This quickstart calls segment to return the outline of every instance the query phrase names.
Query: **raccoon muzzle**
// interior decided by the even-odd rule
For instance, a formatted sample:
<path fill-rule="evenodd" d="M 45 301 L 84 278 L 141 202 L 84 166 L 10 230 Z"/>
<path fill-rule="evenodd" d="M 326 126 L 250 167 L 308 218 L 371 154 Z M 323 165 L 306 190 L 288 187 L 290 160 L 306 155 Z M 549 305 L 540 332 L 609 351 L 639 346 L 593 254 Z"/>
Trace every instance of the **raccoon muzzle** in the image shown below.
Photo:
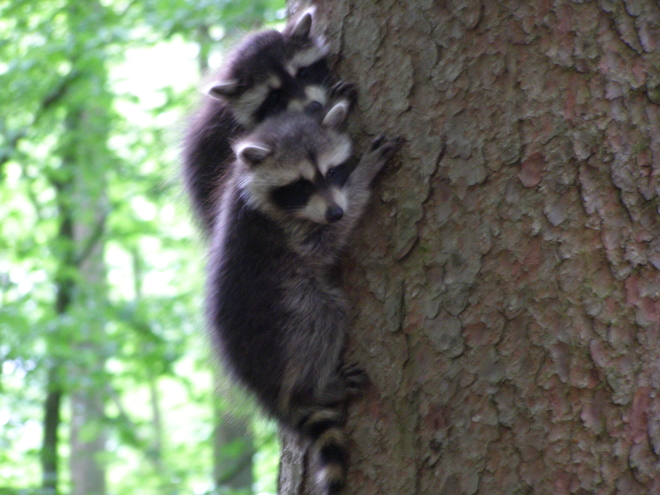
<path fill-rule="evenodd" d="M 328 208 L 325 214 L 325 218 L 328 223 L 332 223 L 341 220 L 344 214 L 344 212 L 342 208 L 336 205 Z"/>

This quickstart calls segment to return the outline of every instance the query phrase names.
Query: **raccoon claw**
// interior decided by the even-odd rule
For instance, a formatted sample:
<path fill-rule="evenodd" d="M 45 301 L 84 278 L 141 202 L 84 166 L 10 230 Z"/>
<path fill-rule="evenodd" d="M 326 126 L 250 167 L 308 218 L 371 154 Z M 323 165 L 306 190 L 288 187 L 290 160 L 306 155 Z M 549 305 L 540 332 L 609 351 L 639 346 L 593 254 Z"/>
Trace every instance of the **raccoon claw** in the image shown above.
<path fill-rule="evenodd" d="M 403 143 L 403 139 L 399 137 L 395 138 L 389 139 L 381 135 L 373 140 L 369 149 L 360 162 L 363 163 L 365 176 L 370 180 L 374 178 L 382 168 L 401 147 Z"/>
<path fill-rule="evenodd" d="M 331 98 L 334 100 L 342 99 L 342 98 L 347 100 L 349 104 L 349 108 L 353 106 L 356 102 L 358 93 L 356 85 L 354 83 L 348 82 L 342 80 L 337 83 L 332 87 L 331 92 Z"/>
<path fill-rule="evenodd" d="M 350 397 L 355 397 L 361 395 L 370 383 L 368 376 L 364 370 L 360 368 L 354 363 L 346 365 L 342 368 L 341 373 L 346 385 L 346 391 Z"/>
<path fill-rule="evenodd" d="M 386 139 L 382 134 L 373 140 L 370 148 L 370 152 L 375 152 L 378 150 L 384 160 L 387 161 L 400 149 L 404 141 L 402 137 L 398 137 L 390 139 Z"/>

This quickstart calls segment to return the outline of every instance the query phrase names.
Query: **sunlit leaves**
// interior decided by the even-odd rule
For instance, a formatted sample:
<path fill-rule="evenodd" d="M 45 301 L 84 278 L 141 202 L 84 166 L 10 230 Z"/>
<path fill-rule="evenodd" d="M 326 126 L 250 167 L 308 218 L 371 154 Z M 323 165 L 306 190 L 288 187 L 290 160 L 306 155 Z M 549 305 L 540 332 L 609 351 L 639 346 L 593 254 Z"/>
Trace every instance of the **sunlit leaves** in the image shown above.
<path fill-rule="evenodd" d="M 104 419 L 82 431 L 89 436 L 103 426 L 109 433 L 104 459 L 108 466 L 111 491 L 118 493 L 203 493 L 211 488 L 213 389 L 208 343 L 202 330 L 203 242 L 191 224 L 175 171 L 182 123 L 195 97 L 199 54 L 215 50 L 234 33 L 282 18 L 283 1 L 102 0 L 98 3 L 69 0 L 13 0 L 0 5 L 0 215 L 0 490 L 32 490 L 38 486 L 43 407 L 49 370 L 58 370 L 51 383 L 67 394 L 84 386 L 98 387 L 108 397 Z M 97 242 L 104 246 L 103 303 L 81 297 L 61 311 L 57 298 L 63 287 L 75 287 L 74 299 L 90 287 L 84 287 L 79 266 Z M 259 468 L 273 475 L 276 454 L 272 428 L 257 429 L 257 445 L 270 451 Z M 87 232 L 73 241 L 66 231 L 67 213 L 88 225 Z M 243 402 L 233 399 L 216 403 L 245 415 Z M 67 442 L 68 405 L 65 401 L 60 442 Z M 79 191 L 104 199 L 92 208 Z M 89 331 L 100 323 L 103 333 Z M 85 375 L 75 372 L 82 369 L 94 370 Z M 67 491 L 65 472 L 61 489 Z"/>

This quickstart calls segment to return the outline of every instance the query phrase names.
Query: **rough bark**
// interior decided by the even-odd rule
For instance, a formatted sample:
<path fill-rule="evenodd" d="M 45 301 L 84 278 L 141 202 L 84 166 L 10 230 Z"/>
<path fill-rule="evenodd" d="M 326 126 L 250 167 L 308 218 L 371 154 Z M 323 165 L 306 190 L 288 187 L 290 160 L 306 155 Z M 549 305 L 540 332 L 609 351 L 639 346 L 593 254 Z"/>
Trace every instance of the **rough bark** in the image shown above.
<path fill-rule="evenodd" d="M 660 156 L 660 11 L 653 0 L 605 1 L 399 1 L 317 0 L 317 9 L 335 52 L 340 54 L 337 72 L 359 85 L 359 105 L 351 129 L 363 149 L 368 137 L 383 133 L 407 139 L 398 163 L 391 164 L 377 184 L 375 198 L 355 240 L 346 275 L 355 315 L 349 358 L 363 364 L 375 385 L 370 393 L 351 408 L 349 422 L 353 458 L 346 494 L 479 494 L 660 493 L 660 368 L 660 219 L 658 215 Z"/>

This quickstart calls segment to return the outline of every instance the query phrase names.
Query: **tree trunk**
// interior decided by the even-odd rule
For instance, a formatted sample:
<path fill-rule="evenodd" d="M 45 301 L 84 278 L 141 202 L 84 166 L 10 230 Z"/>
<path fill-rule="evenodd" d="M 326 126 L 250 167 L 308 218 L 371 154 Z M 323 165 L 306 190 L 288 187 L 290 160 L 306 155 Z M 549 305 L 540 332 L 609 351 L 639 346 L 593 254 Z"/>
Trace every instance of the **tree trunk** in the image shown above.
<path fill-rule="evenodd" d="M 81 73 L 81 94 L 94 94 L 96 98 L 72 101 L 65 119 L 65 131 L 61 142 L 62 169 L 70 178 L 73 186 L 68 197 L 63 198 L 71 210 L 75 274 L 75 285 L 70 311 L 76 312 L 76 327 L 70 337 L 69 347 L 72 351 L 69 364 L 71 394 L 70 451 L 71 495 L 104 495 L 106 491 L 105 474 L 105 405 L 107 390 L 105 363 L 108 350 L 105 334 L 107 293 L 104 254 L 104 229 L 108 208 L 106 171 L 115 165 L 113 155 L 107 147 L 111 123 L 111 118 L 106 101 L 107 73 L 102 59 L 104 55 L 100 52 L 93 56 L 81 57 L 76 67 Z M 97 2 L 80 3 L 71 1 L 67 6 L 71 29 L 82 32 L 89 28 L 87 17 L 103 15 L 103 7 Z"/>
<path fill-rule="evenodd" d="M 104 176 L 98 170 L 103 170 L 94 159 L 96 150 L 86 147 L 90 143 L 76 141 L 72 144 L 75 185 L 72 201 L 76 206 L 74 226 L 74 244 L 79 257 L 78 264 L 78 281 L 74 302 L 80 324 L 71 344 L 76 353 L 70 367 L 72 381 L 70 439 L 71 454 L 69 460 L 72 484 L 71 495 L 105 495 L 105 473 L 104 458 L 106 437 L 105 428 L 105 401 L 107 393 L 104 368 L 106 356 L 105 331 L 106 314 L 104 310 L 106 303 L 105 267 L 103 258 L 104 246 L 100 233 L 105 220 L 107 205 Z M 76 128 L 75 135 L 83 135 L 82 129 L 103 133 L 103 122 L 93 122 L 98 116 L 91 107 L 76 113 L 67 120 L 71 126 Z M 91 81 L 97 79 L 90 76 Z"/>
<path fill-rule="evenodd" d="M 58 479 L 59 469 L 58 446 L 59 442 L 58 431 L 61 420 L 61 400 L 63 395 L 59 375 L 61 371 L 61 365 L 53 364 L 48 371 L 46 391 L 46 399 L 44 403 L 43 438 L 40 457 L 42 476 L 42 491 L 44 495 L 57 495 L 58 491 Z"/>
<path fill-rule="evenodd" d="M 232 493 L 251 494 L 253 481 L 252 473 L 254 450 L 251 433 L 248 429 L 244 418 L 239 418 L 229 413 L 220 411 L 216 408 L 214 412 L 214 418 L 215 422 L 213 440 L 213 474 L 215 490 L 219 493 L 223 493 L 228 490 Z"/>
<path fill-rule="evenodd" d="M 99 243 L 80 268 L 79 308 L 85 308 L 88 317 L 79 319 L 83 322 L 77 342 L 73 344 L 78 357 L 71 367 L 71 378 L 75 384 L 71 393 L 70 456 L 70 468 L 72 484 L 72 495 L 104 495 L 106 490 L 105 485 L 105 469 L 103 456 L 106 441 L 105 424 L 105 407 L 106 391 L 104 374 L 105 362 L 104 340 L 105 326 L 103 310 L 105 270 L 103 259 L 103 246 Z M 90 232 L 81 225 L 80 234 L 88 236 Z"/>
<path fill-rule="evenodd" d="M 71 32 L 78 33 L 69 47 L 73 76 L 65 79 L 57 90 L 41 104 L 41 110 L 63 103 L 64 128 L 53 158 L 59 159 L 61 165 L 48 176 L 55 189 L 60 231 L 53 245 L 60 263 L 56 277 L 55 313 L 61 317 L 58 331 L 47 340 L 50 359 L 44 406 L 44 433 L 41 451 L 42 483 L 43 492 L 52 495 L 58 493 L 58 429 L 61 419 L 61 403 L 65 392 L 71 391 L 70 462 L 72 495 L 103 495 L 105 491 L 105 470 L 102 457 L 105 447 L 104 423 L 105 380 L 104 373 L 106 345 L 104 341 L 105 309 L 106 298 L 103 235 L 107 208 L 105 171 L 112 156 L 106 145 L 109 134 L 110 119 L 105 88 L 107 76 L 102 52 L 94 54 L 87 47 L 74 45 L 86 42 L 85 32 L 97 25 L 89 22 L 89 16 L 102 14 L 99 2 L 83 3 L 71 1 L 63 7 Z M 81 324 L 73 329 L 72 321 Z M 88 93 L 95 98 L 83 98 Z M 66 340 L 67 346 L 57 345 Z"/>
<path fill-rule="evenodd" d="M 104 412 L 104 391 L 96 389 L 95 393 L 88 389 L 82 389 L 71 394 L 71 436 L 70 441 L 71 453 L 69 461 L 72 485 L 72 495 L 104 495 L 106 491 L 104 459 L 102 455 L 105 451 L 106 437 L 103 424 Z"/>
<path fill-rule="evenodd" d="M 345 277 L 355 312 L 348 360 L 362 363 L 374 384 L 368 395 L 351 406 L 348 425 L 352 449 L 347 494 L 637 494 L 660 493 L 660 289 L 660 221 L 658 214 L 660 159 L 660 11 L 653 0 L 617 2 L 533 1 L 363 2 L 356 0 L 316 0 L 318 16 L 339 59 L 336 69 L 343 78 L 356 82 L 361 93 L 351 130 L 361 150 L 375 134 L 400 135 L 407 139 L 398 163 L 391 163 L 378 180 L 370 211 L 356 234 Z M 286 459 L 282 471 L 296 471 Z M 305 493 L 302 487 L 281 494 Z"/>
<path fill-rule="evenodd" d="M 71 200 L 74 189 L 74 155 L 69 148 L 65 150 L 59 175 L 50 178 L 55 190 L 59 225 L 57 237 L 54 243 L 59 264 L 55 280 L 56 289 L 55 312 L 60 321 L 64 320 L 74 297 L 76 262 L 74 231 L 74 207 Z M 63 363 L 66 359 L 58 349 L 57 341 L 60 337 L 58 332 L 54 334 L 47 334 L 48 354 L 51 360 L 46 379 L 46 398 L 44 402 L 43 437 L 40 459 L 42 474 L 42 491 L 48 495 L 58 495 L 59 459 L 58 453 L 59 439 L 58 432 L 61 421 L 61 404 L 64 393 L 63 381 L 65 380 L 66 369 Z"/>
<path fill-rule="evenodd" d="M 253 458 L 255 451 L 252 434 L 249 428 L 249 419 L 233 410 L 225 404 L 219 404 L 218 398 L 213 397 L 213 418 L 214 422 L 213 437 L 213 472 L 214 488 L 217 493 L 234 492 L 242 494 L 251 494 L 253 482 Z M 226 384 L 226 377 L 222 376 L 222 370 L 216 369 L 213 371 L 214 387 L 218 397 L 231 397 L 232 391 Z"/>
<path fill-rule="evenodd" d="M 49 335 L 48 342 L 49 355 L 52 361 L 49 366 L 46 381 L 46 398 L 44 402 L 43 431 L 43 438 L 40 457 L 42 476 L 42 491 L 48 495 L 57 495 L 58 491 L 59 471 L 59 460 L 58 451 L 59 439 L 58 432 L 61 421 L 61 404 L 64 393 L 62 383 L 65 370 L 62 357 L 55 350 L 57 348 L 54 335 Z M 64 317 L 70 306 L 73 295 L 74 281 L 71 273 L 75 270 L 75 257 L 71 208 L 69 199 L 72 189 L 72 181 L 70 175 L 65 173 L 60 179 L 53 181 L 57 196 L 59 223 L 58 236 L 55 245 L 59 247 L 58 256 L 60 263 L 56 280 L 56 290 L 55 311 L 59 318 Z"/>

